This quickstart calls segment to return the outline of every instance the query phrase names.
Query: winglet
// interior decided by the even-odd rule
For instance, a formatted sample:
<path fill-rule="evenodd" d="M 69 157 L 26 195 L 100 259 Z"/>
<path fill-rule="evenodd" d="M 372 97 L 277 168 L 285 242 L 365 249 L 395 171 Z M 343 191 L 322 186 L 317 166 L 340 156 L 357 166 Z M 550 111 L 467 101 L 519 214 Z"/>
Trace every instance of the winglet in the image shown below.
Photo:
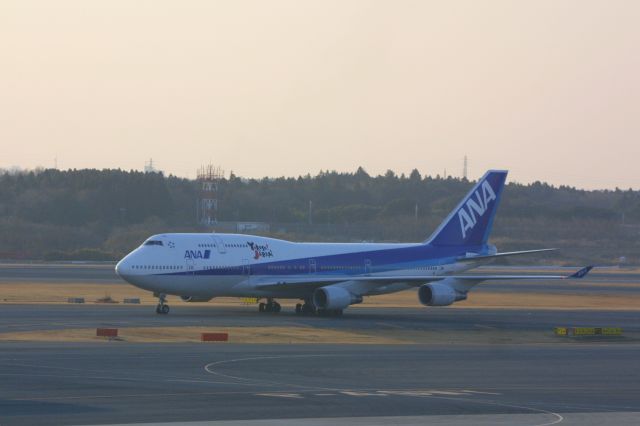
<path fill-rule="evenodd" d="M 568 276 L 567 279 L 580 279 L 586 276 L 590 271 L 593 267 L 594 266 L 586 266 L 573 274 Z"/>

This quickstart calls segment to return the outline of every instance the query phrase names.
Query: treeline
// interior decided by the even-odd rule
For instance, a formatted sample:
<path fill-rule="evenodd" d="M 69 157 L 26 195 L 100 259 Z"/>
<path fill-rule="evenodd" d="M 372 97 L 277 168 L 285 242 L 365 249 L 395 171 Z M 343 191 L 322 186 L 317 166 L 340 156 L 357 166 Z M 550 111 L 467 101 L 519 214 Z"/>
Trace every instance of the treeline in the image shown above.
<path fill-rule="evenodd" d="M 87 258 L 98 260 L 116 259 L 133 248 L 151 233 L 177 231 L 209 231 L 197 225 L 197 202 L 200 187 L 196 181 L 155 173 L 115 170 L 61 170 L 49 169 L 39 171 L 0 173 L 0 258 L 35 258 L 54 259 Z M 315 176 L 245 179 L 232 175 L 219 183 L 219 202 L 218 219 L 225 222 L 255 221 L 271 223 L 271 235 L 295 240 L 380 241 L 420 241 L 428 235 L 471 187 L 472 183 L 462 179 L 422 176 L 417 169 L 407 176 L 388 171 L 385 175 L 371 176 L 360 167 L 355 173 L 322 172 Z M 589 191 L 537 182 L 529 185 L 507 184 L 491 240 L 502 250 L 544 247 L 560 247 L 565 250 L 544 261 L 617 263 L 623 255 L 631 263 L 640 262 L 640 192 L 631 190 Z"/>

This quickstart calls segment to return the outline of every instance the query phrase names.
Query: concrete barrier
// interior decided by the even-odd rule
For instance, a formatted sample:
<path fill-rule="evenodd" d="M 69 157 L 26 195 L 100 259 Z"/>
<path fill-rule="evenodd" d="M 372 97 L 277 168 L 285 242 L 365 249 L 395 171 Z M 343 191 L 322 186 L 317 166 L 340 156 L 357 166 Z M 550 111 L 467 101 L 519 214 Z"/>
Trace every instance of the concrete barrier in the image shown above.
<path fill-rule="evenodd" d="M 123 301 L 124 304 L 140 304 L 140 298 L 124 298 Z"/>
<path fill-rule="evenodd" d="M 205 342 L 212 341 L 228 341 L 228 333 L 202 333 L 201 336 L 201 341 Z"/>
<path fill-rule="evenodd" d="M 622 336 L 622 329 L 618 327 L 555 327 L 554 330 L 555 335 L 562 336 L 569 336 L 573 337 L 578 336 Z"/>
<path fill-rule="evenodd" d="M 97 328 L 96 332 L 96 336 L 101 337 L 117 337 L 118 335 L 118 329 L 112 328 Z"/>
<path fill-rule="evenodd" d="M 66 301 L 69 303 L 85 303 L 85 299 L 84 298 L 76 297 L 71 297 Z"/>

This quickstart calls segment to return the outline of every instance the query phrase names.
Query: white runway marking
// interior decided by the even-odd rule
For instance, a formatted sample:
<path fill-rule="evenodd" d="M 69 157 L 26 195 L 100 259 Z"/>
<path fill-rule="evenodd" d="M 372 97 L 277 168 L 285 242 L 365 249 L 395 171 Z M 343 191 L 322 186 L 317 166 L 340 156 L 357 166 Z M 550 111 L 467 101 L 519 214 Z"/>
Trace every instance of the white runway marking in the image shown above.
<path fill-rule="evenodd" d="M 388 396 L 387 394 L 383 393 L 373 393 L 369 392 L 353 391 L 342 391 L 341 394 L 350 396 L 359 397 L 368 397 L 373 396 L 380 397 L 384 397 Z"/>
<path fill-rule="evenodd" d="M 251 357 L 247 358 L 239 358 L 228 360 L 224 360 L 211 363 L 205 365 L 204 370 L 208 373 L 229 379 L 242 381 L 253 384 L 266 384 L 286 386 L 303 389 L 318 390 L 335 391 L 340 389 L 335 389 L 316 386 L 301 385 L 290 383 L 243 377 L 224 374 L 214 370 L 213 367 L 231 363 L 234 363 L 248 361 L 257 361 L 277 359 L 307 358 L 328 357 L 338 357 L 342 355 L 307 354 L 306 354 L 304 355 L 294 355 L 272 356 Z"/>
<path fill-rule="evenodd" d="M 274 397 L 287 398 L 302 399 L 303 397 L 302 395 L 295 393 L 258 393 L 257 396 Z"/>
<path fill-rule="evenodd" d="M 204 369 L 208 373 L 231 379 L 243 381 L 247 383 L 269 383 L 306 389 L 311 389 L 333 391 L 337 391 L 344 395 L 360 397 L 381 396 L 386 396 L 390 395 L 378 390 L 372 390 L 373 392 L 366 390 L 342 389 L 315 387 L 264 380 L 228 375 L 215 371 L 212 367 L 233 363 L 237 363 L 247 361 L 257 361 L 277 359 L 306 358 L 333 356 L 339 356 L 341 355 L 307 354 L 303 355 L 261 356 L 218 361 L 205 365 Z M 544 414 L 554 417 L 554 421 L 533 425 L 531 426 L 551 426 L 561 422 L 565 419 L 560 415 L 553 412 L 541 409 L 523 406 L 502 403 L 494 401 L 490 401 L 464 398 L 474 396 L 463 392 L 456 392 L 449 390 L 424 390 L 420 396 L 438 399 L 444 399 L 462 401 L 466 401 L 474 403 L 521 409 Z M 295 399 L 301 399 L 305 397 L 301 397 Z"/>
<path fill-rule="evenodd" d="M 470 390 L 462 390 L 462 392 L 469 393 L 477 394 L 496 395 L 501 395 L 501 393 L 491 392 L 478 391 Z"/>

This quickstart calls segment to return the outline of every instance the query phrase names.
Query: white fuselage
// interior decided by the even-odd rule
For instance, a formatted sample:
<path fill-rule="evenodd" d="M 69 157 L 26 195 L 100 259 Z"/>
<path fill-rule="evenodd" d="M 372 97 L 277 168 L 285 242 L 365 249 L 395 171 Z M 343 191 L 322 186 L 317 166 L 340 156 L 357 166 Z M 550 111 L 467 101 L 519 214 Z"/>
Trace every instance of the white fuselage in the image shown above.
<path fill-rule="evenodd" d="M 170 294 L 206 300 L 218 296 L 305 298 L 311 294 L 314 287 L 280 290 L 275 289 L 264 290 L 259 288 L 263 281 L 312 280 L 314 276 L 343 278 L 346 282 L 353 276 L 415 275 L 433 276 L 466 270 L 478 265 L 469 262 L 455 263 L 454 258 L 465 253 L 442 253 L 443 257 L 434 257 L 425 244 L 319 243 L 296 243 L 258 236 L 235 234 L 206 234 L 202 233 L 154 235 L 119 262 L 116 268 L 117 273 L 129 283 L 155 293 Z M 405 282 L 396 285 L 374 286 L 365 290 L 364 294 L 380 294 L 403 290 L 409 287 Z"/>

